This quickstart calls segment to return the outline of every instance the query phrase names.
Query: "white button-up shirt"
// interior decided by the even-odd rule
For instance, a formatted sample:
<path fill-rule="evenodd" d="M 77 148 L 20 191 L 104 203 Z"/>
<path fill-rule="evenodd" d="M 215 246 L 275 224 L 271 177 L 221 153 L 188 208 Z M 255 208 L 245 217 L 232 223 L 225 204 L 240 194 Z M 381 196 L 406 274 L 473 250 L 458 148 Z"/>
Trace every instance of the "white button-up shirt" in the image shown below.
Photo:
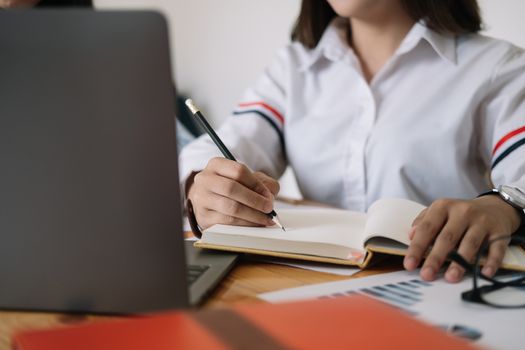
<path fill-rule="evenodd" d="M 414 25 L 393 56 L 369 84 L 365 79 L 355 52 L 347 45 L 345 23 L 342 19 L 335 19 L 328 27 L 316 48 L 308 49 L 296 42 L 281 50 L 253 87 L 248 90 L 230 118 L 219 129 L 218 134 L 236 157 L 251 168 L 278 178 L 288 164 L 293 168 L 301 191 L 306 198 L 349 209 L 363 211 L 376 200 L 382 197 L 408 198 L 426 205 L 439 198 L 473 198 L 496 185 L 505 184 L 525 188 L 525 55 L 523 50 L 506 42 L 475 34 L 457 37 L 439 34 L 418 23 Z M 203 136 L 185 148 L 180 155 L 181 181 L 185 180 L 191 172 L 203 169 L 211 157 L 221 155 L 208 136 Z"/>

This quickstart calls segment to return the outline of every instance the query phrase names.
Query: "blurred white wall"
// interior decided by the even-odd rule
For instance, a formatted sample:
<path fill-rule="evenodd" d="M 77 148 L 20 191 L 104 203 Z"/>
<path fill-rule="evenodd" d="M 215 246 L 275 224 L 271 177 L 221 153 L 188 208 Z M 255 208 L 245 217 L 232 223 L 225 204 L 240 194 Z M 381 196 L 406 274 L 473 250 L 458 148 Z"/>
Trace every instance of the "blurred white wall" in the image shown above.
<path fill-rule="evenodd" d="M 271 60 L 275 51 L 289 42 L 289 35 L 293 22 L 299 11 L 299 0 L 118 0 L 95 0 L 95 5 L 99 8 L 153 8 L 162 10 L 170 21 L 170 26 L 175 77 L 179 92 L 190 95 L 206 114 L 212 124 L 216 126 L 228 116 L 242 95 L 243 91 L 254 82 L 258 75 Z"/>
<path fill-rule="evenodd" d="M 481 8 L 486 27 L 485 34 L 510 41 L 519 46 L 525 48 L 525 21 L 523 21 L 523 16 L 525 12 L 525 0 L 478 0 Z"/>

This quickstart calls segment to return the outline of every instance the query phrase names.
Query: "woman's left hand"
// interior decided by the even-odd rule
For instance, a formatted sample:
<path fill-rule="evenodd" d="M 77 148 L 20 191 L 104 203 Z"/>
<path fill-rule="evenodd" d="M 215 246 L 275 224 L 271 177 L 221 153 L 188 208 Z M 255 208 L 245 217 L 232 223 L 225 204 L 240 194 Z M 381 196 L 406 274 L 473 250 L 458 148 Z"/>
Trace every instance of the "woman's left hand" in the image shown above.
<path fill-rule="evenodd" d="M 411 242 L 403 264 L 408 271 L 416 269 L 429 247 L 433 245 L 421 269 L 421 278 L 428 281 L 435 279 L 449 252 L 454 249 L 458 248 L 458 253 L 469 262 L 473 262 L 478 251 L 485 240 L 505 235 L 511 235 L 519 228 L 521 219 L 516 210 L 497 195 L 487 195 L 471 200 L 464 200 L 442 199 L 436 201 L 426 209 L 422 211 L 414 221 L 409 236 Z M 509 240 L 499 240 L 490 245 L 486 264 L 481 272 L 488 276 L 493 276 L 501 265 Z M 457 263 L 451 263 L 445 274 L 445 279 L 450 282 L 457 282 L 461 280 L 465 271 Z"/>

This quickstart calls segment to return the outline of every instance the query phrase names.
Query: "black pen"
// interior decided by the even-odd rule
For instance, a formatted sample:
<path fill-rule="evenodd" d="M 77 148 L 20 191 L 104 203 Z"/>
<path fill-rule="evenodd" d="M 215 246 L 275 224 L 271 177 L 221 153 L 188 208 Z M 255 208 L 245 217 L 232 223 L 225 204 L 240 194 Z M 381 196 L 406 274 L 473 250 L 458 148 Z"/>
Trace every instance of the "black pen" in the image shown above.
<path fill-rule="evenodd" d="M 237 161 L 233 155 L 224 144 L 207 121 L 191 99 L 186 99 L 185 103 L 188 108 L 211 138 L 217 146 L 224 156 L 226 158 L 233 161 Z M 274 209 L 271 212 L 267 214 L 277 226 L 278 226 L 284 231 L 286 231 L 284 227 L 281 223 Z"/>

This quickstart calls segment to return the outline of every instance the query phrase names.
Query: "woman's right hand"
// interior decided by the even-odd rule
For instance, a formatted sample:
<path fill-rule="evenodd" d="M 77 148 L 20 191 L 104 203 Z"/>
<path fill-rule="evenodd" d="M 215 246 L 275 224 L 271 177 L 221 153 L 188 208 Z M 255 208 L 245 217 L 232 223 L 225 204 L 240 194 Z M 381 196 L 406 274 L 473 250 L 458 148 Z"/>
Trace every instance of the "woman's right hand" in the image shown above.
<path fill-rule="evenodd" d="M 260 172 L 251 172 L 245 165 L 223 158 L 218 157 L 210 160 L 204 170 L 196 174 L 189 188 L 187 197 L 191 201 L 196 220 L 201 228 L 205 229 L 215 224 L 222 224 L 244 226 L 270 226 L 275 224 L 267 214 L 273 210 L 273 203 L 274 197 L 279 191 L 279 185 L 278 181 Z"/>

